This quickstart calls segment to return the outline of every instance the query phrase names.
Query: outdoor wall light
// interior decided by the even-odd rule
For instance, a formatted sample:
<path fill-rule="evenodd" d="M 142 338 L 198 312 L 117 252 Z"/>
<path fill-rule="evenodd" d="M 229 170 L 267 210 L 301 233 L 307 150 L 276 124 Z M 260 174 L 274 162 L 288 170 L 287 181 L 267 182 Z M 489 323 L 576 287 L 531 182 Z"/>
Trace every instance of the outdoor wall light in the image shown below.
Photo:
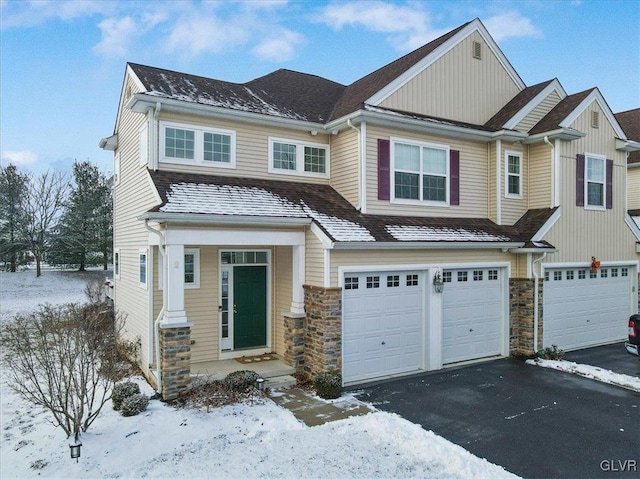
<path fill-rule="evenodd" d="M 81 449 L 82 443 L 78 440 L 76 439 L 75 443 L 69 444 L 70 450 L 70 454 L 72 459 L 75 458 L 78 463 L 78 459 L 81 455 Z"/>
<path fill-rule="evenodd" d="M 443 292 L 444 284 L 440 271 L 437 271 L 434 276 L 433 283 L 435 292 L 437 293 L 441 293 Z"/>

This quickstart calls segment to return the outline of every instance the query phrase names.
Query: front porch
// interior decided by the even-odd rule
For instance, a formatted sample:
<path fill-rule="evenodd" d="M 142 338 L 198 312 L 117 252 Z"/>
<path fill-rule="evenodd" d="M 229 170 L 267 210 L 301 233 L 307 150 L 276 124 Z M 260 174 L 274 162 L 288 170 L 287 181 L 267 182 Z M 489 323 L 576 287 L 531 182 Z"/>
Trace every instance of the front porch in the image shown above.
<path fill-rule="evenodd" d="M 236 371 L 247 370 L 254 371 L 262 377 L 266 379 L 292 375 L 296 372 L 295 368 L 288 365 L 279 356 L 274 359 L 265 361 L 245 363 L 240 362 L 236 359 L 209 361 L 192 364 L 191 369 L 191 378 L 198 377 L 205 377 L 212 380 L 222 380 L 229 374 Z"/>

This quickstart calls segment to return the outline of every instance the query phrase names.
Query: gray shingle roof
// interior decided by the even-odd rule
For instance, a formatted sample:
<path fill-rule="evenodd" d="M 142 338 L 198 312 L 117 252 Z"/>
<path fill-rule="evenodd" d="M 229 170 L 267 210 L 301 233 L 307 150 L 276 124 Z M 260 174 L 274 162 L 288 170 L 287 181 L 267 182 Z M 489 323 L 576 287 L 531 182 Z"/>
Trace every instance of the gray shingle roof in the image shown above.
<path fill-rule="evenodd" d="M 574 111 L 585 98 L 595 90 L 595 87 L 582 92 L 567 96 L 561 101 L 546 115 L 529 131 L 530 134 L 534 134 L 547 132 L 559 129 L 560 128 L 560 124 L 570 113 Z"/>
<path fill-rule="evenodd" d="M 520 92 L 490 119 L 483 125 L 495 131 L 500 129 L 516 114 L 524 107 L 537 95 L 553 81 L 553 79 L 526 88 Z"/>
<path fill-rule="evenodd" d="M 615 117 L 628 139 L 640 142 L 640 108 L 629 110 L 624 112 L 616 113 Z M 629 152 L 628 161 L 629 164 L 640 163 L 640 151 Z"/>

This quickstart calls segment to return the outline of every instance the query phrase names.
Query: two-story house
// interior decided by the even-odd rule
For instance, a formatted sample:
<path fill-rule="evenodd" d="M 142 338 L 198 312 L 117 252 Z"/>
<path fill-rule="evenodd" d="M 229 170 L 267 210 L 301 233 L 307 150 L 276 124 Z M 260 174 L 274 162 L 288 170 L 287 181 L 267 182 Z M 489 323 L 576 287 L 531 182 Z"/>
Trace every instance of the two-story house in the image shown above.
<path fill-rule="evenodd" d="M 627 197 L 629 213 L 640 229 L 640 151 L 633 151 L 629 153 L 627 161 Z M 640 108 L 614 114 L 619 123 L 628 138 L 640 143 Z M 637 252 L 640 254 L 640 247 Z"/>
<path fill-rule="evenodd" d="M 626 153 L 640 149 L 640 144 L 628 139 L 597 88 L 568 95 L 557 78 L 527 87 L 478 18 L 348 85 L 289 70 L 279 70 L 241 85 L 132 63 L 127 64 L 114 134 L 100 143 L 115 154 L 114 219 L 115 305 L 127 318 L 126 335 L 141 338 L 141 367 L 166 398 L 174 397 L 189 382 L 189 375 L 231 358 L 274 352 L 287 364 L 312 374 L 327 370 L 341 370 L 345 384 L 432 369 L 468 361 L 530 353 L 554 343 L 567 350 L 620 340 L 626 336 L 626 319 L 638 309 L 638 238 L 626 206 Z"/>

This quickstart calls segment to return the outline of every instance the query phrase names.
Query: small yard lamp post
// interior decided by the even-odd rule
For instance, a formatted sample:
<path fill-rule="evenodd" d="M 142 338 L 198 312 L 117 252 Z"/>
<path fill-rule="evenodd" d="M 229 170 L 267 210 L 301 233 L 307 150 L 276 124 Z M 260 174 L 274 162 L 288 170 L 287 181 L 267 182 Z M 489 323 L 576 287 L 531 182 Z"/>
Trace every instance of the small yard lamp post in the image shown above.
<path fill-rule="evenodd" d="M 82 443 L 76 438 L 74 442 L 74 443 L 69 444 L 70 450 L 70 454 L 72 459 L 75 458 L 78 463 L 78 459 L 81 455 L 81 449 Z"/>
<path fill-rule="evenodd" d="M 436 293 L 441 293 L 443 292 L 444 284 L 440 271 L 436 271 L 433 281 L 434 289 Z"/>
<path fill-rule="evenodd" d="M 264 391 L 264 387 L 265 379 L 261 377 L 260 377 L 256 379 L 255 384 L 256 382 L 256 387 L 258 390 L 259 391 Z"/>

